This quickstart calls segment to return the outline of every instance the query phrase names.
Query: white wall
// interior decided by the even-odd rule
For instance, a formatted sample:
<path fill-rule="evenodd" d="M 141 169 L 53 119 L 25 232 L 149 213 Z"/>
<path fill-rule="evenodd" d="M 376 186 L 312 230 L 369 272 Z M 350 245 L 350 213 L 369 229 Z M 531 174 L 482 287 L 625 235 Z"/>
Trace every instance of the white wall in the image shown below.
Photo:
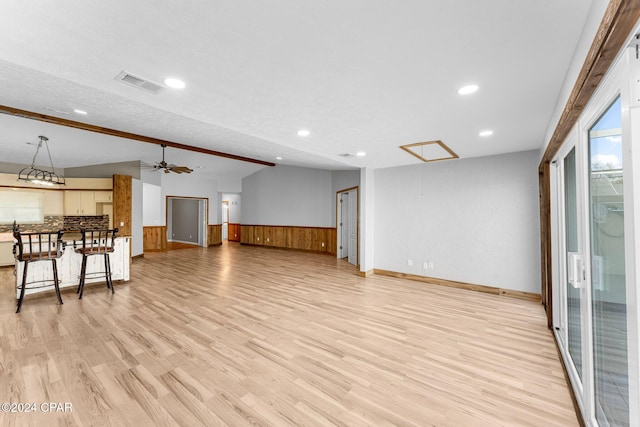
<path fill-rule="evenodd" d="M 335 220 L 334 213 L 331 208 L 333 199 L 331 172 L 324 170 L 278 165 L 274 167 L 267 167 L 243 179 L 242 184 L 242 205 L 241 224 L 276 225 L 330 227 Z"/>
<path fill-rule="evenodd" d="M 141 172 L 140 161 L 128 161 L 130 162 L 125 162 L 102 164 L 70 168 L 64 169 L 65 177 L 94 178 L 111 178 L 114 174 L 129 175 L 136 179 L 140 179 Z"/>
<path fill-rule="evenodd" d="M 576 81 L 603 17 L 610 0 L 592 0 L 591 8 L 588 15 L 569 67 L 566 74 L 552 115 L 547 130 L 542 148 L 539 154 L 539 158 L 541 158 L 554 132 L 574 85 Z"/>
<path fill-rule="evenodd" d="M 132 179 L 132 256 L 143 254 L 143 209 L 141 209 L 143 202 L 143 182 L 137 179 Z"/>
<path fill-rule="evenodd" d="M 359 229 L 359 259 L 360 271 L 368 273 L 375 268 L 380 268 L 375 264 L 376 260 L 375 256 L 378 230 L 377 226 L 381 227 L 380 230 L 383 235 L 387 229 L 384 223 L 377 222 L 376 202 L 384 203 L 385 199 L 380 200 L 376 191 L 377 179 L 375 171 L 369 168 L 362 168 L 360 172 L 360 189 L 358 193 L 360 200 L 359 204 L 360 208 Z M 412 235 L 408 235 L 410 239 L 415 239 L 419 236 Z"/>
<path fill-rule="evenodd" d="M 214 180 L 205 179 L 195 176 L 183 174 L 162 174 L 162 190 L 161 199 L 162 225 L 165 225 L 166 200 L 166 196 L 189 197 L 205 198 L 209 199 L 209 213 L 208 224 L 219 224 L 218 217 L 219 209 L 215 208 L 218 200 L 217 187 L 217 182 Z"/>
<path fill-rule="evenodd" d="M 537 170 L 538 151 L 531 151 L 495 156 L 375 170 L 375 246 L 374 250 L 375 268 L 483 285 L 537 293 L 540 289 L 538 194 Z M 422 269 L 424 261 L 432 261 L 435 268 L 428 270 Z M 408 259 L 413 259 L 413 266 L 407 266 Z"/>
<path fill-rule="evenodd" d="M 162 208 L 161 196 L 162 190 L 160 186 L 146 183 L 143 183 L 143 226 L 156 226 L 163 225 L 165 221 L 165 217 Z"/>
<path fill-rule="evenodd" d="M 242 193 L 242 179 L 220 179 L 218 182 L 218 187 L 219 191 L 223 192 L 234 193 Z"/>

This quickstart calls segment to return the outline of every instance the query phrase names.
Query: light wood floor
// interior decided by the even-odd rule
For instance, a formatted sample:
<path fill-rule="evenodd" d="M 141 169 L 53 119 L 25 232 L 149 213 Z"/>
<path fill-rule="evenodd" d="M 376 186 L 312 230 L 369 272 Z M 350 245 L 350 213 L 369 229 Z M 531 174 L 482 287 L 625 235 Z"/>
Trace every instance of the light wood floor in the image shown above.
<path fill-rule="evenodd" d="M 353 267 L 329 256 L 227 244 L 220 246 L 148 254 L 133 263 L 130 283 L 117 283 L 113 297 L 103 285 L 87 287 L 82 301 L 72 292 L 63 292 L 64 306 L 57 305 L 54 295 L 26 298 L 20 315 L 15 314 L 12 269 L 0 269 L 0 402 L 36 402 L 36 413 L 0 413 L 0 426 L 104 425 L 123 426 L 271 425 L 476 426 L 571 426 L 577 424 L 562 369 L 539 303 L 381 276 L 360 278 Z M 72 403 L 71 413 L 45 413 L 39 408 L 43 402 Z"/>

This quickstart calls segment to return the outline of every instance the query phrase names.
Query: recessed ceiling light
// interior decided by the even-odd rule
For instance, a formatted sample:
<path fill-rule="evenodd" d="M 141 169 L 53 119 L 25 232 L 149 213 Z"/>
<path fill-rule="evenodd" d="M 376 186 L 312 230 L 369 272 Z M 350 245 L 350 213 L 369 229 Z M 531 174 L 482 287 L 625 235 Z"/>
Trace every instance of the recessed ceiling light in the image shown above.
<path fill-rule="evenodd" d="M 275 158 L 277 159 L 275 160 L 283 160 L 283 158 L 279 156 Z"/>
<path fill-rule="evenodd" d="M 462 87 L 458 90 L 458 94 L 465 95 L 470 94 L 475 92 L 479 89 L 478 85 L 473 84 L 471 85 L 467 85 Z"/>
<path fill-rule="evenodd" d="M 166 78 L 164 81 L 165 85 L 172 88 L 177 89 L 181 89 L 185 88 L 186 84 L 183 81 L 176 78 Z"/>
<path fill-rule="evenodd" d="M 305 129 L 302 129 L 297 132 L 297 134 L 298 136 L 305 137 L 310 135 L 310 131 Z"/>
<path fill-rule="evenodd" d="M 493 132 L 492 130 L 484 130 L 479 133 L 479 136 L 484 137 L 490 136 L 494 133 Z"/>
<path fill-rule="evenodd" d="M 73 111 L 78 114 L 82 115 L 86 115 L 89 114 L 85 111 L 78 109 L 74 109 Z"/>
<path fill-rule="evenodd" d="M 357 151 L 356 156 L 361 157 L 366 156 L 366 152 L 364 152 L 360 151 L 362 152 L 358 152 Z"/>

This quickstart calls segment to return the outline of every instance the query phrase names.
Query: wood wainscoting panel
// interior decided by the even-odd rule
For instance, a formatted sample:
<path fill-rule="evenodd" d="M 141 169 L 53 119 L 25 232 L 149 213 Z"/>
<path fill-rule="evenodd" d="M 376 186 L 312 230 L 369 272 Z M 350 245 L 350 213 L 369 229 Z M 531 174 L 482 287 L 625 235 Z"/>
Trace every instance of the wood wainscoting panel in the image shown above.
<path fill-rule="evenodd" d="M 241 242 L 241 225 L 236 223 L 228 223 L 228 241 Z"/>
<path fill-rule="evenodd" d="M 240 241 L 242 244 L 268 246 L 269 247 L 290 249 L 308 251 L 335 255 L 337 250 L 336 243 L 336 227 L 314 227 L 292 226 L 256 225 L 241 225 L 241 237 Z"/>
<path fill-rule="evenodd" d="M 222 224 L 209 224 L 207 232 L 207 246 L 214 246 L 222 244 Z"/>
<path fill-rule="evenodd" d="M 143 252 L 163 251 L 167 250 L 167 226 L 143 226 Z"/>
<path fill-rule="evenodd" d="M 241 230 L 240 235 L 240 240 L 241 244 L 253 244 L 253 240 L 254 240 L 253 236 L 254 232 L 254 226 L 252 225 L 241 225 L 240 230 Z"/>
<path fill-rule="evenodd" d="M 264 245 L 264 226 L 260 225 L 256 225 L 254 226 L 253 235 L 253 244 L 256 245 Z"/>
<path fill-rule="evenodd" d="M 337 254 L 337 229 L 335 228 L 329 228 L 325 230 L 327 231 L 326 241 L 326 248 L 327 248 L 326 252 L 330 254 Z"/>

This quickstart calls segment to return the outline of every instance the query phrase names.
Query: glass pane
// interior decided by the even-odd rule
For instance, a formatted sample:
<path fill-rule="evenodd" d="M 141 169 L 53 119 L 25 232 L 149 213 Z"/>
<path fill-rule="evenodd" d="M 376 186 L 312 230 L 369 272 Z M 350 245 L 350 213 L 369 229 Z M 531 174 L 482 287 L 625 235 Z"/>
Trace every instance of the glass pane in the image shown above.
<path fill-rule="evenodd" d="M 575 148 L 573 148 L 564 160 L 564 184 L 565 232 L 566 260 L 569 261 L 569 253 L 574 252 L 579 252 L 578 241 L 577 206 L 576 161 Z M 580 378 L 582 380 L 582 353 L 580 303 L 580 290 L 573 287 L 569 282 L 569 278 L 566 276 L 567 298 L 567 317 L 568 345 L 569 353 Z M 567 263 L 567 273 L 570 267 Z"/>
<path fill-rule="evenodd" d="M 621 112 L 619 97 L 589 131 L 590 177 L 590 213 L 592 294 L 595 396 L 596 406 L 596 417 L 600 424 L 621 426 L 629 426 L 629 411 L 626 298 L 624 230 L 623 163 L 621 136 Z"/>

